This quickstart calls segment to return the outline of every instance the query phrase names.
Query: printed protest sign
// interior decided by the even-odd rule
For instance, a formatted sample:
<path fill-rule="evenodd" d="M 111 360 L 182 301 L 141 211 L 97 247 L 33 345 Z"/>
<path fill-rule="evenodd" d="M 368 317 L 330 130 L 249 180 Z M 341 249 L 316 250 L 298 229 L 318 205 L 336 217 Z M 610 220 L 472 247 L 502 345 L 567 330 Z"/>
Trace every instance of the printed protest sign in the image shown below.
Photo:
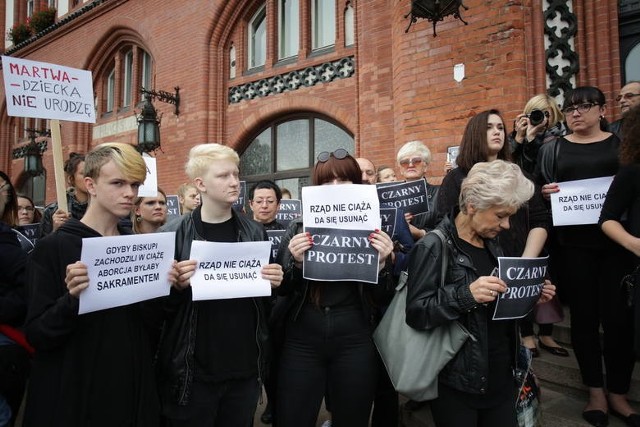
<path fill-rule="evenodd" d="M 391 237 L 393 237 L 395 232 L 395 228 L 396 220 L 398 209 L 389 207 L 380 207 L 381 226 L 381 230 L 383 231 Z"/>
<path fill-rule="evenodd" d="M 278 249 L 286 230 L 267 230 L 268 237 L 271 244 L 271 260 L 275 260 L 278 254 Z"/>
<path fill-rule="evenodd" d="M 571 181 L 558 183 L 560 192 L 551 194 L 551 202 L 553 222 L 554 226 L 593 224 L 598 222 L 601 210 L 613 177 L 602 177 L 590 179 Z"/>
<path fill-rule="evenodd" d="M 310 233 L 314 243 L 313 247 L 305 252 L 303 263 L 303 277 L 308 279 L 330 281 L 353 280 L 377 284 L 379 254 L 371 245 L 368 239 L 370 233 L 381 227 L 380 210 L 376 189 L 369 185 L 344 184 L 337 186 L 317 186 L 303 187 L 302 191 L 304 230 Z"/>
<path fill-rule="evenodd" d="M 227 243 L 200 241 L 192 241 L 190 258 L 198 261 L 197 268 L 191 279 L 192 296 L 193 300 L 206 300 L 266 296 L 271 295 L 271 286 L 269 281 L 262 278 L 261 273 L 262 267 L 268 264 L 272 244 L 268 241 Z"/>
<path fill-rule="evenodd" d="M 31 224 L 23 225 L 19 227 L 21 232 L 25 236 L 33 243 L 35 243 L 37 239 L 37 232 L 39 225 L 39 223 L 34 223 L 36 224 Z"/>
<path fill-rule="evenodd" d="M 81 261 L 88 267 L 89 287 L 79 294 L 79 314 L 111 308 L 134 303 L 166 295 L 171 291 L 168 276 L 173 264 L 175 245 L 175 232 L 133 235 L 83 238 Z"/>
<path fill-rule="evenodd" d="M 6 97 L 7 115 L 11 116 L 62 120 L 78 122 L 95 123 L 95 106 L 91 72 L 59 65 L 6 56 L 2 56 L 2 67 L 4 79 Z"/>
<path fill-rule="evenodd" d="M 167 195 L 166 199 L 167 207 L 167 223 L 171 222 L 172 220 L 181 216 L 180 212 L 179 197 L 176 195 Z"/>
<path fill-rule="evenodd" d="M 240 212 L 244 212 L 245 210 L 246 187 L 246 181 L 240 181 L 240 193 L 238 198 L 234 204 L 232 206 L 236 211 Z"/>
<path fill-rule="evenodd" d="M 138 192 L 138 197 L 156 197 L 158 193 L 157 188 L 158 187 L 157 174 L 156 158 L 152 157 L 147 154 L 142 155 L 146 165 L 147 171 L 146 177 L 144 183 L 139 187 Z"/>
<path fill-rule="evenodd" d="M 278 211 L 276 215 L 276 221 L 278 222 L 286 227 L 292 220 L 297 218 L 301 216 L 302 212 L 301 201 L 296 199 L 282 199 L 280 203 Z"/>
<path fill-rule="evenodd" d="M 547 272 L 548 261 L 548 257 L 534 258 L 502 257 L 498 257 L 499 269 L 499 277 L 506 282 L 508 287 L 507 291 L 499 296 L 496 301 L 496 305 L 493 317 L 494 320 L 515 319 L 524 317 L 531 311 L 539 299 Z"/>
<path fill-rule="evenodd" d="M 379 199 L 380 207 L 389 207 L 402 208 L 405 213 L 411 213 L 415 215 L 428 212 L 429 211 L 428 198 L 426 186 L 426 182 L 423 178 L 415 181 L 389 184 L 385 183 L 381 185 L 376 184 Z"/>

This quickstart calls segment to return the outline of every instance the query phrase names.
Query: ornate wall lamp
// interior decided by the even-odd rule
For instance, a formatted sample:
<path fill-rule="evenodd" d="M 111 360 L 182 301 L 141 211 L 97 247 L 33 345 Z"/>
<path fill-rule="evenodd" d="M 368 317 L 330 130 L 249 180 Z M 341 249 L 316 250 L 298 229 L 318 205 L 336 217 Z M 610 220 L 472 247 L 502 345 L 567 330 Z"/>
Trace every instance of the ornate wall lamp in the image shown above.
<path fill-rule="evenodd" d="M 156 98 L 162 102 L 168 103 L 175 106 L 174 114 L 178 117 L 180 102 L 179 87 L 175 87 L 175 94 L 164 91 L 147 90 L 141 87 L 141 93 L 144 94 L 145 98 L 140 114 L 136 116 L 138 124 L 138 150 L 141 152 L 151 152 L 161 148 L 160 139 L 160 133 L 159 129 L 162 115 L 159 116 L 151 101 Z"/>
<path fill-rule="evenodd" d="M 462 0 L 411 0 L 411 11 L 404 18 L 410 18 L 410 21 L 404 33 L 408 32 L 412 24 L 416 23 L 418 18 L 426 19 L 433 23 L 433 36 L 436 37 L 436 26 L 437 22 L 443 21 L 445 16 L 452 15 L 466 25 L 469 24 L 461 18 L 460 7 L 461 7 L 468 11 L 468 7 L 464 5 Z"/>
<path fill-rule="evenodd" d="M 41 136 L 50 137 L 50 131 L 42 131 L 30 128 L 25 130 L 29 133 L 30 142 L 27 145 L 14 149 L 11 156 L 15 159 L 24 158 L 24 173 L 25 173 L 31 176 L 36 176 L 40 175 L 44 172 L 42 160 L 42 154 L 47 150 L 47 139 L 36 143 L 36 135 Z"/>

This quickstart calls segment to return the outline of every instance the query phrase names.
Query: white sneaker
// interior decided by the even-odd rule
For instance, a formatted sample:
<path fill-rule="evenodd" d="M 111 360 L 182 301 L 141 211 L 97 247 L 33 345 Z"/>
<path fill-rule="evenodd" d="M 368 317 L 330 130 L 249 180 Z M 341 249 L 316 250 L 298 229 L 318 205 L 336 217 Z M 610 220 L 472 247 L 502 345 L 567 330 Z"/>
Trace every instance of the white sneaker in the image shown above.
<path fill-rule="evenodd" d="M 327 420 L 320 426 L 323 427 L 330 427 L 332 426 L 332 422 L 331 420 Z"/>

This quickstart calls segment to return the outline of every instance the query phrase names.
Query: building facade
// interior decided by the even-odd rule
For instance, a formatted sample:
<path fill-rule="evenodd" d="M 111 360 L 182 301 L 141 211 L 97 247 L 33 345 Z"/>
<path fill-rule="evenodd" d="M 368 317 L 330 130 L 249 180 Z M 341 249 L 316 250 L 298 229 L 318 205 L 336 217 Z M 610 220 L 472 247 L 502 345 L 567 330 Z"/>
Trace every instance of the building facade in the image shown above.
<path fill-rule="evenodd" d="M 3 54 L 92 71 L 97 122 L 93 124 L 61 122 L 64 157 L 73 152 L 85 152 L 101 142 L 115 141 L 137 144 L 137 120 L 142 100 L 141 87 L 173 93 L 179 86 L 180 106 L 177 114 L 174 106 L 155 98 L 153 104 L 161 115 L 161 150 L 156 151 L 160 185 L 171 195 L 186 178 L 183 167 L 189 148 L 201 142 L 220 142 L 235 148 L 241 155 L 241 176 L 249 182 L 269 176 L 298 196 L 301 185 L 306 185 L 317 153 L 343 147 L 380 165 L 395 165 L 395 155 L 400 146 L 410 140 L 423 140 L 433 153 L 430 182 L 440 182 L 448 146 L 458 145 L 467 119 L 483 109 L 499 108 L 509 127 L 530 96 L 547 91 L 562 103 L 562 94 L 573 85 L 596 85 L 608 98 L 608 119 L 617 118 L 619 112 L 613 98 L 623 82 L 637 78 L 632 74 L 640 69 L 638 0 L 464 0 L 460 20 L 448 15 L 435 27 L 423 18 L 411 24 L 412 3 L 435 3 L 416 0 L 194 0 L 183 2 L 160 0 L 0 0 L 0 19 L 5 33 L 46 8 L 56 8 L 54 22 L 24 41 L 14 42 L 8 34 Z M 18 187 L 44 204 L 55 198 L 51 149 L 44 150 L 48 137 L 27 129 L 47 130 L 48 121 L 8 116 L 3 86 L 0 92 L 0 170 L 7 171 Z M 34 177 L 23 173 L 23 153 L 32 135 L 43 151 L 44 175 Z"/>

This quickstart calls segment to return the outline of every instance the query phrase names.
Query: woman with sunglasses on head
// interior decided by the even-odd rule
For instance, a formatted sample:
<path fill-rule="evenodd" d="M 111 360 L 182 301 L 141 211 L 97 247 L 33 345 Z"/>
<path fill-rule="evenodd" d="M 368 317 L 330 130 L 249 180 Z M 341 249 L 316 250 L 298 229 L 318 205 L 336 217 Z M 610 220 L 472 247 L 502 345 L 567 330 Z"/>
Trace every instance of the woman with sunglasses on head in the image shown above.
<path fill-rule="evenodd" d="M 167 211 L 166 194 L 162 189 L 158 188 L 156 197 L 137 197 L 134 202 L 134 207 L 131 214 L 132 227 L 135 234 L 155 233 L 160 227 L 166 223 L 167 217 Z"/>
<path fill-rule="evenodd" d="M 544 144 L 567 133 L 563 123 L 564 117 L 555 99 L 546 94 L 538 94 L 531 98 L 526 104 L 523 112 L 517 116 L 514 122 L 514 129 L 509 138 L 509 143 L 513 159 L 523 170 L 533 174 L 539 149 Z"/>
<path fill-rule="evenodd" d="M 589 389 L 589 398 L 582 417 L 593 426 L 607 426 L 609 412 L 628 417 L 634 413 L 626 398 L 634 365 L 631 314 L 625 304 L 620 285 L 622 275 L 630 269 L 624 249 L 606 237 L 596 224 L 555 227 L 557 242 L 556 260 L 559 286 L 566 288 L 569 299 L 572 343 L 584 383 Z M 543 187 L 542 191 L 546 198 L 560 191 L 559 182 L 614 176 L 619 168 L 619 139 L 607 130 L 605 96 L 597 87 L 584 86 L 576 88 L 566 95 L 563 110 L 571 134 L 546 144 L 540 149 L 535 175 Z M 638 416 L 626 418 L 627 425 L 640 426 Z M 604 341 L 601 345 L 600 328 L 602 324 Z M 605 382 L 602 362 L 603 356 L 606 374 Z"/>
<path fill-rule="evenodd" d="M 331 396 L 332 423 L 337 426 L 367 427 L 376 388 L 378 367 L 377 354 L 372 338 L 372 291 L 376 285 L 350 281 L 326 282 L 302 278 L 302 262 L 306 251 L 313 247 L 312 237 L 303 230 L 302 219 L 295 219 L 289 226 L 280 246 L 278 260 L 284 270 L 284 278 L 278 293 L 283 296 L 285 333 L 284 344 L 280 358 L 280 369 L 278 381 L 278 404 L 276 419 L 278 427 L 314 427 L 325 391 Z M 312 177 L 314 185 L 361 184 L 362 175 L 357 161 L 342 148 L 330 153 L 320 153 Z M 370 245 L 379 252 L 379 285 L 389 277 L 385 262 L 393 248 L 393 243 L 387 234 L 376 229 L 369 236 Z"/>
<path fill-rule="evenodd" d="M 420 180 L 421 179 L 425 180 L 427 191 L 427 202 L 429 206 L 429 212 L 414 216 L 412 213 L 405 213 L 405 218 L 409 224 L 410 231 L 414 240 L 422 239 L 426 233 L 437 225 L 438 219 L 436 206 L 436 202 L 439 186 L 429 184 L 426 180 L 425 176 L 429 162 L 431 161 L 431 152 L 421 141 L 410 141 L 403 145 L 398 152 L 396 157 L 402 176 L 407 182 Z"/>

